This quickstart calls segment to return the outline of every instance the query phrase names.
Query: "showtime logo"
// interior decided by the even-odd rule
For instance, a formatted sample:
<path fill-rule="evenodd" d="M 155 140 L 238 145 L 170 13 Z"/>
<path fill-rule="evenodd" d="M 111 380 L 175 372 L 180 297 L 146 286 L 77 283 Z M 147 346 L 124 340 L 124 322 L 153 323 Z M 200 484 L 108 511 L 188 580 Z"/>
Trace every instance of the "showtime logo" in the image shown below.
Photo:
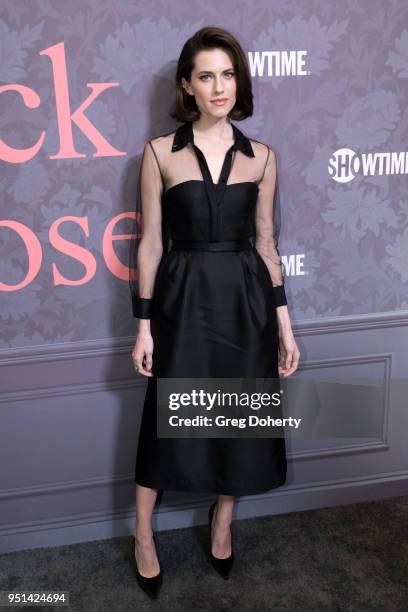
<path fill-rule="evenodd" d="M 329 175 L 336 181 L 340 183 L 345 183 L 349 182 L 360 172 L 365 176 L 403 174 L 408 174 L 408 152 L 387 152 L 363 153 L 359 155 L 351 149 L 347 148 L 343 148 L 334 152 L 329 160 L 328 169 Z"/>
<path fill-rule="evenodd" d="M 303 269 L 304 263 L 305 254 L 292 254 L 290 255 L 282 255 L 281 260 L 284 267 L 285 276 L 303 276 L 309 273 Z"/>
<path fill-rule="evenodd" d="M 248 56 L 251 74 L 253 76 L 273 76 L 277 77 L 294 76 L 307 76 L 311 74 L 305 67 L 307 51 L 291 50 L 293 51 L 273 51 L 249 52 Z"/>

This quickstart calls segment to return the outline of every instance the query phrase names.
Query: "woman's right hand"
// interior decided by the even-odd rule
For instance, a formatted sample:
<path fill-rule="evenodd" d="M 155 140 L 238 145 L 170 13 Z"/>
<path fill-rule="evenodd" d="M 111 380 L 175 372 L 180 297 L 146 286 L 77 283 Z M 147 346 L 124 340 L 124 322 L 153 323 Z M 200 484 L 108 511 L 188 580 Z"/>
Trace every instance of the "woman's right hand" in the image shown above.
<path fill-rule="evenodd" d="M 150 332 L 144 330 L 138 332 L 134 348 L 133 347 L 132 356 L 136 371 L 145 376 L 153 377 L 152 368 L 152 357 L 154 344 L 152 336 Z"/>

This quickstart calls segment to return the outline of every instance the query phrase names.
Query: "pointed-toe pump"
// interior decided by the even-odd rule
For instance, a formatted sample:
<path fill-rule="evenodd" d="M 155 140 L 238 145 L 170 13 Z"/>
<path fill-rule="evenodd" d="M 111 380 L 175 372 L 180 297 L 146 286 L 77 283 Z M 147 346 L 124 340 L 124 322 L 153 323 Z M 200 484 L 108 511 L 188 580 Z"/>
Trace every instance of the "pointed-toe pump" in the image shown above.
<path fill-rule="evenodd" d="M 136 578 L 139 585 L 144 592 L 152 599 L 156 599 L 160 590 L 162 583 L 162 569 L 156 576 L 150 577 L 145 577 L 141 575 L 138 569 L 135 554 L 134 557 L 135 566 L 136 574 Z M 157 544 L 155 534 L 153 531 L 153 539 L 157 550 Z M 133 541 L 135 545 L 135 536 L 133 536 Z"/>
<path fill-rule="evenodd" d="M 227 558 L 222 559 L 214 556 L 211 549 L 211 545 L 212 541 L 211 534 L 212 523 L 216 502 L 211 505 L 209 512 L 209 521 L 210 543 L 210 560 L 214 568 L 224 579 L 228 579 L 233 565 L 234 559 L 234 554 L 231 550 L 231 555 Z"/>

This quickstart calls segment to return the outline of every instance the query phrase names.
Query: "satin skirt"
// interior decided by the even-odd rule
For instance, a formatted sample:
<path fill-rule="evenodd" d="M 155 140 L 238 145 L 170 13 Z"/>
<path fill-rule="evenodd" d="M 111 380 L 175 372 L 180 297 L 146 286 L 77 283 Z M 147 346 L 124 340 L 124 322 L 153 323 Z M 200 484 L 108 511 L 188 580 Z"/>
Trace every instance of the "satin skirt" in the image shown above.
<path fill-rule="evenodd" d="M 218 252 L 170 250 L 162 259 L 156 276 L 151 331 L 154 343 L 153 358 L 153 376 L 148 381 L 140 429 L 135 471 L 135 483 L 154 489 L 206 492 L 235 496 L 257 494 L 285 484 L 287 468 L 285 439 L 281 438 L 228 438 L 170 439 L 157 437 L 157 378 L 200 378 L 219 377 L 278 378 L 278 331 L 276 311 L 269 272 L 258 252 L 251 246 L 242 250 Z"/>

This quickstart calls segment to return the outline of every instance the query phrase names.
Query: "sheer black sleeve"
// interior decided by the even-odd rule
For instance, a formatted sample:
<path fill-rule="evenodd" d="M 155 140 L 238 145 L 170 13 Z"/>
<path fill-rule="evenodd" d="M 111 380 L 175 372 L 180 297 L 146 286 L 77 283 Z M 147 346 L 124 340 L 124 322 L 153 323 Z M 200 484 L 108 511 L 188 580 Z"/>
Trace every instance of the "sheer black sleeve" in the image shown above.
<path fill-rule="evenodd" d="M 261 180 L 258 186 L 259 190 L 256 207 L 255 224 L 256 222 L 256 233 L 255 246 L 268 268 L 270 274 L 276 306 L 287 305 L 284 283 L 284 271 L 278 247 L 281 223 L 280 217 L 279 194 L 276 155 L 268 146 L 267 159 L 263 175 Z"/>
<path fill-rule="evenodd" d="M 156 274 L 163 253 L 162 230 L 162 203 L 163 183 L 159 160 L 151 141 L 147 141 L 144 147 L 137 184 L 135 214 L 134 224 L 135 232 L 130 240 L 129 269 L 129 283 L 131 296 L 133 317 L 137 318 L 150 319 L 152 315 L 153 291 Z"/>

